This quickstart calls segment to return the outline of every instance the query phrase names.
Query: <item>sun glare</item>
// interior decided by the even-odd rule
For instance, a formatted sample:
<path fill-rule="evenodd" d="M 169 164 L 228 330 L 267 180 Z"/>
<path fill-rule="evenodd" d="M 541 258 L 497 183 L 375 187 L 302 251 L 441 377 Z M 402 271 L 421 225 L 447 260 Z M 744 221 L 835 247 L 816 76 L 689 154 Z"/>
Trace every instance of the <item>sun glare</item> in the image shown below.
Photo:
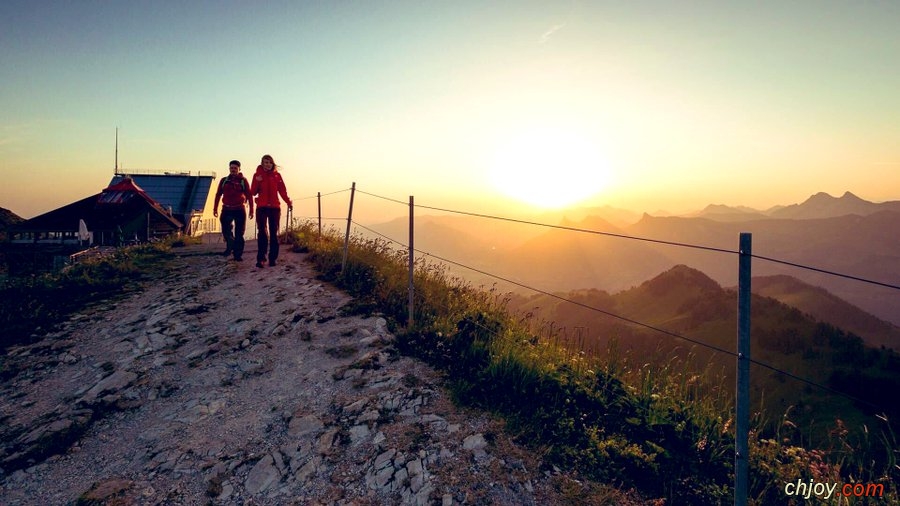
<path fill-rule="evenodd" d="M 498 191 L 505 195 L 532 205 L 545 208 L 562 208 L 586 199 L 602 191 L 608 183 L 608 169 L 594 144 L 581 136 L 559 129 L 535 129 L 515 136 L 501 145 L 495 152 L 488 174 L 491 182 Z"/>

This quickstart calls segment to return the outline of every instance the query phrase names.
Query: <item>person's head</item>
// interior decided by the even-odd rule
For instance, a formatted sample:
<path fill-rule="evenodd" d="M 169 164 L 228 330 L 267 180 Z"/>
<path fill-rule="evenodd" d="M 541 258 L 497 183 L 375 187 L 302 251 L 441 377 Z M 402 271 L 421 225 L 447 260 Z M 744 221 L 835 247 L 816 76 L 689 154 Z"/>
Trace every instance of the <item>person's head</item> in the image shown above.
<path fill-rule="evenodd" d="M 268 171 L 272 170 L 277 167 L 272 156 L 268 154 L 262 156 L 261 164 L 264 169 Z"/>
<path fill-rule="evenodd" d="M 241 166 L 240 161 L 237 160 L 233 160 L 229 162 L 229 170 L 230 174 L 236 174 L 240 172 L 241 168 Z"/>

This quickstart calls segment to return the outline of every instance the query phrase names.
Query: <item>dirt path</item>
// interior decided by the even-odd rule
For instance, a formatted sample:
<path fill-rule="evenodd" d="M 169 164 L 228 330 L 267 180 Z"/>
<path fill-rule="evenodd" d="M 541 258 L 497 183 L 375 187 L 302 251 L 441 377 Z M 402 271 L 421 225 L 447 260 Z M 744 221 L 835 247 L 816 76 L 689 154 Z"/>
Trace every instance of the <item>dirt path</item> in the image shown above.
<path fill-rule="evenodd" d="M 206 244 L 178 250 L 178 272 L 136 294 L 74 315 L 63 327 L 34 345 L 10 350 L 8 363 L 15 374 L 0 386 L 0 504 L 68 504 L 81 497 L 108 504 L 542 504 L 560 501 L 554 492 L 563 478 L 540 469 L 538 459 L 509 442 L 497 422 L 482 414 L 453 407 L 435 372 L 413 359 L 398 356 L 383 318 L 341 317 L 338 310 L 350 297 L 319 280 L 301 255 L 283 251 L 278 267 L 254 268 L 255 246 L 250 240 L 242 264 L 219 257 L 220 244 Z"/>

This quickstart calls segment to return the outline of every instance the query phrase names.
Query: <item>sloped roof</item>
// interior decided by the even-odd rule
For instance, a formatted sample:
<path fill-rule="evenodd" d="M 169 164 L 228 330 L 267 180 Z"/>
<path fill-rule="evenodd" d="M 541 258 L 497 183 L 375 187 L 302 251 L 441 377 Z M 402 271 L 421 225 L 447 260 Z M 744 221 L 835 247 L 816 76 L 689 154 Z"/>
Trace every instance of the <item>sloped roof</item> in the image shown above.
<path fill-rule="evenodd" d="M 24 231 L 61 231 L 78 230 L 80 219 L 86 219 L 93 216 L 96 203 L 99 194 L 97 194 L 80 200 L 32 218 L 19 223 L 11 227 L 11 230 Z"/>
<path fill-rule="evenodd" d="M 203 211 L 215 176 L 180 174 L 170 174 L 135 174 L 126 176 L 121 174 L 114 176 L 110 183 L 111 187 L 123 180 L 130 177 L 138 187 L 160 204 L 164 209 L 171 209 L 173 214 L 188 216 L 194 211 Z"/>
<path fill-rule="evenodd" d="M 90 230 L 115 228 L 126 217 L 150 210 L 153 221 L 163 223 L 178 229 L 183 225 L 171 215 L 130 178 L 124 178 L 104 189 L 101 193 L 88 197 L 20 223 L 13 229 L 21 231 L 77 231 L 79 227 L 79 220 L 84 219 Z"/>
<path fill-rule="evenodd" d="M 13 212 L 9 210 L 4 208 L 0 208 L 0 229 L 6 228 L 8 226 L 24 221 L 24 219 Z"/>

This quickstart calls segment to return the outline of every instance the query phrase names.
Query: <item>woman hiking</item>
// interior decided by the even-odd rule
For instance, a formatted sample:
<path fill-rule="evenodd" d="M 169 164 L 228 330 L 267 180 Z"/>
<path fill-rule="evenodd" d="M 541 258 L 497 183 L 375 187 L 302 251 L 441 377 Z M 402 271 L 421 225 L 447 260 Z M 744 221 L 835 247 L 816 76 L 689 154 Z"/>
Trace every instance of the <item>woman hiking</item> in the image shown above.
<path fill-rule="evenodd" d="M 279 195 L 291 211 L 292 207 L 292 202 L 287 193 L 285 185 L 272 156 L 267 154 L 262 157 L 253 179 L 250 191 L 252 195 L 256 196 L 256 221 L 258 230 L 257 239 L 258 247 L 256 268 L 263 268 L 268 251 L 268 266 L 275 266 L 279 252 L 278 231 L 280 223 L 280 206 Z"/>

